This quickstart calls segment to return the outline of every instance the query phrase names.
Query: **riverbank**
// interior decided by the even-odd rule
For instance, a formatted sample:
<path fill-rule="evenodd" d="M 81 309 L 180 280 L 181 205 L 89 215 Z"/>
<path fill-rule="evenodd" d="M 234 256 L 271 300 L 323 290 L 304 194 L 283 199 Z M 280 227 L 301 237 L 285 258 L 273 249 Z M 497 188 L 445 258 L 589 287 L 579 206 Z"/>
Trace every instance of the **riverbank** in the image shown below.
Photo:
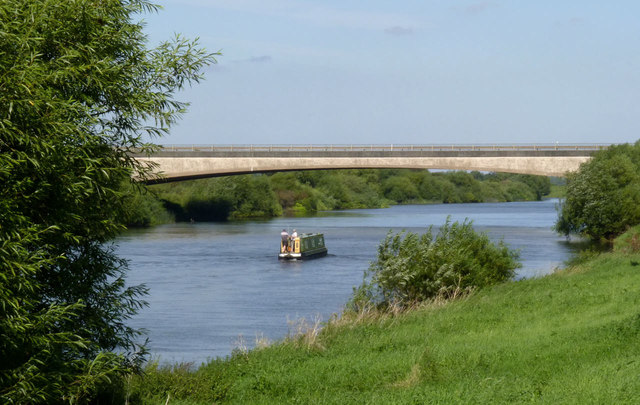
<path fill-rule="evenodd" d="M 438 302 L 401 314 L 352 314 L 331 322 L 320 331 L 316 324 L 283 341 L 250 351 L 236 350 L 230 358 L 214 360 L 192 372 L 185 366 L 166 368 L 149 367 L 145 377 L 132 379 L 127 388 L 131 400 L 149 403 L 197 404 L 214 402 L 239 403 L 448 403 L 462 402 L 634 403 L 640 394 L 640 316 L 637 306 L 640 295 L 640 256 L 637 249 L 638 236 L 626 234 L 618 243 L 614 252 L 585 257 L 584 261 L 545 277 L 506 283 L 451 302 Z"/>
<path fill-rule="evenodd" d="M 536 201 L 556 191 L 548 177 L 498 173 L 462 172 L 430 172 L 426 170 L 389 169 L 385 170 L 346 170 L 293 172 L 232 176 L 153 185 L 145 188 L 146 193 L 129 192 L 127 225 L 131 227 L 142 227 L 175 221 L 182 222 L 224 221 L 229 219 L 272 218 L 287 215 L 308 215 L 319 211 L 389 207 L 398 204 Z"/>

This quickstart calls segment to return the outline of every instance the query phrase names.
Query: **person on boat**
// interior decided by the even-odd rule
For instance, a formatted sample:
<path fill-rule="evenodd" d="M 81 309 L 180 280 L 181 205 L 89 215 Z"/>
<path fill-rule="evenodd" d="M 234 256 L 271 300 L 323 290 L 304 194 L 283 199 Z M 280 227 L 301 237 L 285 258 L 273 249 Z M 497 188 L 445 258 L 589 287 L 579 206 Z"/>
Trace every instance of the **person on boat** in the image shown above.
<path fill-rule="evenodd" d="M 297 233 L 296 229 L 294 229 L 292 234 L 291 235 L 291 239 L 293 240 L 297 238 L 298 237 L 298 233 Z"/>
<path fill-rule="evenodd" d="M 283 229 L 281 233 L 281 239 L 282 249 L 280 249 L 284 252 L 287 251 L 288 246 L 290 237 L 286 229 Z"/>

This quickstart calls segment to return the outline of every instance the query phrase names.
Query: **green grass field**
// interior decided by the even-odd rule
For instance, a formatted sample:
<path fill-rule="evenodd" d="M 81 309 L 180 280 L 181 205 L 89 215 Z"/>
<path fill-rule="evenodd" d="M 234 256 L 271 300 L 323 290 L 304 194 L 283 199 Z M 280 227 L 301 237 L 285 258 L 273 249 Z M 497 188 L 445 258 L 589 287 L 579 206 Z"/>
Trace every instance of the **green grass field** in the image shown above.
<path fill-rule="evenodd" d="M 272 403 L 374 404 L 473 403 L 593 403 L 602 404 L 639 403 L 640 396 L 640 255 L 617 252 L 602 254 L 584 263 L 543 278 L 506 283 L 448 303 L 436 303 L 398 315 L 362 314 L 330 323 L 318 334 L 313 329 L 298 337 L 245 353 L 237 352 L 230 359 L 212 361 L 193 372 L 177 367 L 172 370 L 150 367 L 145 377 L 132 380 L 130 384 L 131 401 L 151 404 Z"/>

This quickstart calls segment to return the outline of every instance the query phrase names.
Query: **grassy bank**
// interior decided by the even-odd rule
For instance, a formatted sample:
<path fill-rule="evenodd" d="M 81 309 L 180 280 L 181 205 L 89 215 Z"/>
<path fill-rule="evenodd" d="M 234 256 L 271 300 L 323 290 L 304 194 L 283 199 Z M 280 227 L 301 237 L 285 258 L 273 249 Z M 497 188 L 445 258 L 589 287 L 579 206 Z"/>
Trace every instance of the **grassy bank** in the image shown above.
<path fill-rule="evenodd" d="M 128 387 L 132 403 L 168 404 L 251 403 L 476 403 L 531 402 L 558 403 L 636 403 L 640 393 L 640 254 L 628 252 L 638 238 L 628 235 L 614 252 L 590 258 L 585 262 L 543 278 L 506 283 L 448 303 L 435 303 L 398 315 L 354 314 L 328 324 L 322 331 L 312 328 L 300 336 L 246 353 L 238 351 L 228 359 L 211 361 L 194 372 L 178 367 L 172 370 L 150 367 L 145 377 L 133 379 Z"/>

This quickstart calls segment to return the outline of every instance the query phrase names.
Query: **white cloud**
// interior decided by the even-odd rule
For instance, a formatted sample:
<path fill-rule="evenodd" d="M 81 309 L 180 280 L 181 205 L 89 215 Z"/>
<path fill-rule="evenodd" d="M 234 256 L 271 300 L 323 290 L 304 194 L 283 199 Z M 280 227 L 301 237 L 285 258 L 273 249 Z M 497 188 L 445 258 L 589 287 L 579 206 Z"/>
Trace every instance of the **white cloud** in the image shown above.
<path fill-rule="evenodd" d="M 262 62 L 271 62 L 287 60 L 344 60 L 354 55 L 353 52 L 329 47 L 315 46 L 297 46 L 285 43 L 255 39 L 242 39 L 231 37 L 222 37 L 205 35 L 201 37 L 203 42 L 215 44 L 225 44 L 223 51 L 224 57 L 219 59 L 220 64 L 239 62 L 248 62 L 255 58 L 264 58 L 266 55 L 270 60 L 262 60 Z M 252 62 L 259 62 L 257 59 Z M 243 50 L 238 53 L 238 50 Z"/>
<path fill-rule="evenodd" d="M 383 31 L 387 34 L 397 36 L 402 36 L 409 35 L 413 34 L 413 29 L 399 26 L 395 26 L 387 28 Z"/>

